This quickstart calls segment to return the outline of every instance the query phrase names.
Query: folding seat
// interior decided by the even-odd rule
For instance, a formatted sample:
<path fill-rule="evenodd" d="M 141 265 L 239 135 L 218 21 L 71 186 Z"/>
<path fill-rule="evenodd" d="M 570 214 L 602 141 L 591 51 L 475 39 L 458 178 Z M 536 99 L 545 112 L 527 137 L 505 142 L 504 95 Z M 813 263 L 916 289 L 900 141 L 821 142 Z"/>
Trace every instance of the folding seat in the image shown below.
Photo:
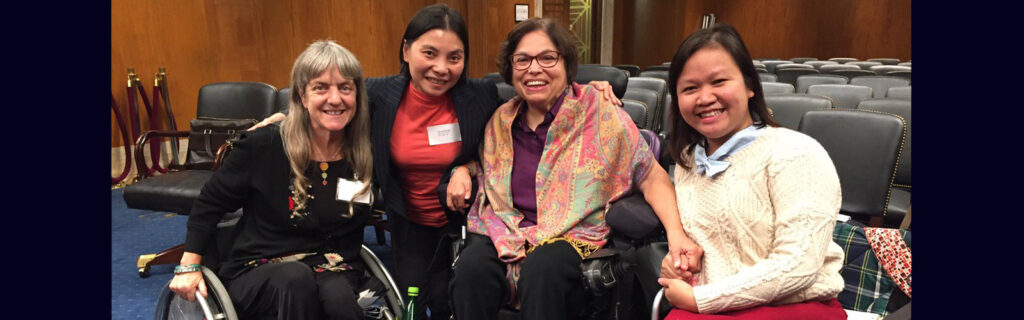
<path fill-rule="evenodd" d="M 873 98 L 884 98 L 889 88 L 896 87 L 909 86 L 909 80 L 897 77 L 887 76 L 861 76 L 850 79 L 850 85 L 860 85 L 870 87 L 873 89 Z"/>
<path fill-rule="evenodd" d="M 890 87 L 886 94 L 886 98 L 902 99 L 907 100 L 911 100 L 911 86 L 906 86 L 904 87 Z"/>
<path fill-rule="evenodd" d="M 669 78 L 667 70 L 648 70 L 640 72 L 639 76 L 642 77 L 648 77 L 659 78 L 665 80 L 667 83 Z"/>
<path fill-rule="evenodd" d="M 806 62 L 811 61 L 815 61 L 819 60 L 817 58 L 809 57 L 798 57 L 794 58 L 788 59 L 794 63 L 803 64 Z"/>
<path fill-rule="evenodd" d="M 822 72 L 825 73 L 844 76 L 851 79 L 855 77 L 862 76 L 873 76 L 879 74 L 875 72 L 870 70 L 863 70 L 859 69 L 843 70 L 833 70 L 826 72 Z"/>
<path fill-rule="evenodd" d="M 802 75 L 813 74 L 819 74 L 819 71 L 814 69 L 810 66 L 807 68 L 787 68 L 777 69 L 775 73 L 778 77 L 778 82 L 791 84 L 795 86 L 797 77 Z"/>
<path fill-rule="evenodd" d="M 820 60 L 816 60 L 814 61 L 810 61 L 804 62 L 804 64 L 813 66 L 815 68 L 820 70 L 822 66 L 827 65 L 838 65 L 839 63 L 834 61 Z"/>
<path fill-rule="evenodd" d="M 763 92 L 765 96 L 782 93 L 795 93 L 795 88 L 792 84 L 780 82 L 761 82 Z"/>
<path fill-rule="evenodd" d="M 760 67 L 765 68 L 765 65 L 761 62 L 756 60 L 752 60 L 754 61 L 752 62 L 755 68 Z"/>
<path fill-rule="evenodd" d="M 906 71 L 898 70 L 896 71 L 892 71 L 887 73 L 886 76 L 899 77 L 908 80 L 908 84 L 912 82 L 912 72 L 908 70 Z"/>
<path fill-rule="evenodd" d="M 660 98 L 655 105 L 649 107 L 649 118 L 646 128 L 654 132 L 660 132 L 662 122 L 661 118 L 664 113 L 663 109 L 667 107 L 667 98 L 669 94 L 666 81 L 658 78 L 636 77 L 631 77 L 627 85 L 627 92 L 633 89 L 647 89 L 652 90 L 658 93 Z"/>
<path fill-rule="evenodd" d="M 778 77 L 774 74 L 769 73 L 765 72 L 758 72 L 760 81 L 763 83 L 766 82 L 778 82 Z"/>
<path fill-rule="evenodd" d="M 800 121 L 806 112 L 814 110 L 826 110 L 833 109 L 833 102 L 829 97 L 817 95 L 803 94 L 791 93 L 793 94 L 786 94 L 766 95 L 765 100 L 767 105 L 772 112 L 772 116 L 778 123 L 787 128 L 794 130 L 798 130 Z"/>
<path fill-rule="evenodd" d="M 872 58 L 866 60 L 869 61 L 879 62 L 885 65 L 897 65 L 900 61 L 899 59 L 893 58 Z"/>
<path fill-rule="evenodd" d="M 898 159 L 904 140 L 906 126 L 904 120 L 895 115 L 852 109 L 840 109 L 827 111 L 810 111 L 805 114 L 800 124 L 800 131 L 810 136 L 819 142 L 828 153 L 837 171 L 841 186 L 842 198 L 840 213 L 874 227 L 882 226 L 887 214 Z"/>
<path fill-rule="evenodd" d="M 648 106 L 643 102 L 635 100 L 629 98 L 625 98 L 621 100 L 623 104 L 623 108 L 629 115 L 635 125 L 639 128 L 644 128 L 648 118 L 649 114 L 648 110 L 649 110 Z M 627 91 L 628 96 L 630 92 Z"/>
<path fill-rule="evenodd" d="M 888 212 L 884 220 L 885 227 L 898 228 L 909 210 L 911 203 L 911 190 L 912 186 L 911 159 L 912 126 L 911 113 L 911 100 L 906 100 L 889 98 L 864 100 L 858 105 L 858 109 L 882 112 L 902 117 L 906 125 L 906 132 L 904 144 L 902 145 L 890 200 L 887 208 Z"/>
<path fill-rule="evenodd" d="M 792 63 L 790 61 L 782 60 L 761 60 L 762 64 L 764 64 L 768 72 L 773 73 L 777 72 L 776 71 L 776 67 L 779 65 L 784 64 L 788 64 Z"/>
<path fill-rule="evenodd" d="M 807 93 L 808 86 L 819 84 L 848 84 L 849 80 L 845 77 L 837 75 L 827 74 L 805 74 L 797 77 L 796 84 L 796 93 Z"/>
<path fill-rule="evenodd" d="M 505 83 L 505 81 L 500 74 L 500 73 L 496 72 L 492 72 L 487 74 L 483 76 L 483 79 L 488 80 L 490 80 L 495 83 Z"/>
<path fill-rule="evenodd" d="M 870 67 L 870 70 L 875 72 L 881 75 L 885 75 L 890 72 L 897 71 L 911 71 L 911 67 L 891 65 L 883 65 L 877 66 Z"/>
<path fill-rule="evenodd" d="M 863 70 L 856 65 L 842 64 L 831 64 L 827 65 L 823 65 L 818 68 L 821 73 L 829 73 L 834 71 L 843 70 Z"/>
<path fill-rule="evenodd" d="M 620 99 L 623 97 L 629 78 L 626 74 L 619 69 L 611 66 L 595 64 L 581 64 L 573 81 L 580 84 L 587 84 L 592 81 L 607 81 L 611 85 L 616 96 Z"/>
<path fill-rule="evenodd" d="M 631 100 L 641 102 L 644 106 L 646 111 L 642 122 L 638 122 L 638 128 L 651 130 L 654 125 L 654 112 L 660 112 L 661 108 L 658 107 L 664 94 L 650 89 L 634 87 L 626 90 L 626 92 L 622 99 L 623 100 Z"/>
<path fill-rule="evenodd" d="M 762 65 L 760 66 L 755 66 L 755 70 L 760 73 L 765 73 L 772 74 L 768 72 L 766 67 Z"/>
<path fill-rule="evenodd" d="M 787 63 L 785 64 L 781 64 L 776 66 L 776 72 L 781 69 L 791 68 L 812 69 L 816 69 L 811 65 L 795 63 Z"/>
<path fill-rule="evenodd" d="M 621 65 L 615 65 L 614 67 L 627 71 L 629 77 L 637 77 L 640 71 L 640 67 L 636 65 L 632 65 L 625 64 Z"/>
<path fill-rule="evenodd" d="M 855 58 L 843 57 L 836 57 L 828 59 L 830 61 L 834 61 L 840 64 L 843 64 L 854 61 L 858 61 L 859 60 Z"/>
<path fill-rule="evenodd" d="M 855 65 L 859 67 L 864 70 L 870 70 L 870 67 L 882 65 L 882 63 L 881 62 L 873 61 L 852 61 L 854 62 L 849 62 L 844 65 Z"/>
<path fill-rule="evenodd" d="M 125 187 L 123 197 L 128 208 L 175 213 L 181 215 L 188 215 L 196 198 L 219 164 L 219 160 L 206 162 L 194 153 L 190 152 L 186 155 L 185 164 L 161 175 L 151 176 L 142 173 L 137 177 L 137 181 Z M 197 119 L 236 120 L 240 123 L 248 122 L 254 124 L 279 110 L 275 103 L 276 88 L 268 84 L 259 82 L 223 82 L 204 85 L 199 89 L 197 108 Z M 149 267 L 153 265 L 177 263 L 183 251 L 183 246 L 179 245 L 159 253 L 140 256 L 137 262 L 140 277 L 149 276 Z M 170 138 L 188 137 L 195 133 L 188 131 L 167 132 L 163 131 L 150 131 L 141 136 L 136 146 L 144 146 L 148 139 L 161 137 Z M 188 146 L 191 151 L 205 145 L 211 154 L 216 149 L 219 157 L 223 146 L 208 145 L 210 141 L 190 141 Z M 144 161 L 141 149 L 137 147 L 136 162 Z"/>
<path fill-rule="evenodd" d="M 656 65 L 646 66 L 648 67 L 644 68 L 644 71 L 648 71 L 661 70 L 667 71 L 669 67 L 669 65 L 659 64 L 661 65 Z"/>
<path fill-rule="evenodd" d="M 821 95 L 830 97 L 834 102 L 836 108 L 854 109 L 858 105 L 860 101 L 871 98 L 872 94 L 872 88 L 866 86 L 834 84 L 820 84 L 811 86 L 807 89 L 809 94 Z"/>

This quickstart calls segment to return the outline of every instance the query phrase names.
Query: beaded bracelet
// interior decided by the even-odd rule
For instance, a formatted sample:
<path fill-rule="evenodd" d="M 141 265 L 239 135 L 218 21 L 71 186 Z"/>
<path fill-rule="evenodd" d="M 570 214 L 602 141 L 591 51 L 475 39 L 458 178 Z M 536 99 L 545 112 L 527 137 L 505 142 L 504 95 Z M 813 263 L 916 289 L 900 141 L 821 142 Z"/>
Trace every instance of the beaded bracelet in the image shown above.
<path fill-rule="evenodd" d="M 176 266 L 174 270 L 174 274 L 188 273 L 190 272 L 201 271 L 201 265 L 199 264 L 191 264 L 187 265 L 180 265 Z"/>

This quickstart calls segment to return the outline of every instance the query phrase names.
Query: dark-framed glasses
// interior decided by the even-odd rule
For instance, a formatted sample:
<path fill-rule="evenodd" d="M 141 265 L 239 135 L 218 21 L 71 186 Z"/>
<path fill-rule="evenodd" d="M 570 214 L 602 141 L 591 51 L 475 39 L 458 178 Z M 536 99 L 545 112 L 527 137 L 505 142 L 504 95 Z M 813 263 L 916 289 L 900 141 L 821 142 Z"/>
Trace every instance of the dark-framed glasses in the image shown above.
<path fill-rule="evenodd" d="M 531 66 L 534 60 L 536 60 L 539 66 L 543 68 L 550 68 L 556 65 L 560 58 L 560 53 L 556 51 L 545 51 L 536 56 L 532 56 L 524 54 L 516 54 L 511 57 L 512 67 L 517 70 L 526 70 Z"/>

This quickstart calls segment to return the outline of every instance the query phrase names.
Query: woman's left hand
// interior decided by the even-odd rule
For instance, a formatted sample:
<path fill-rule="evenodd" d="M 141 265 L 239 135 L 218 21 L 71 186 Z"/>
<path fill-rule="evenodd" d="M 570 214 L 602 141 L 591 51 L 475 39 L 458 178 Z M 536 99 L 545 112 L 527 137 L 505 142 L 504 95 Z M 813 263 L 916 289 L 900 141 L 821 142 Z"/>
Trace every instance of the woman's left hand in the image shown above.
<path fill-rule="evenodd" d="M 467 166 L 458 166 L 449 181 L 446 198 L 446 202 L 450 210 L 460 212 L 464 212 L 464 209 L 469 207 L 469 203 L 466 202 L 470 199 L 472 191 L 472 181 Z"/>
<path fill-rule="evenodd" d="M 608 81 L 592 81 L 587 84 L 602 92 L 605 98 L 611 101 L 613 104 L 621 107 L 623 104 L 615 95 L 611 85 Z"/>
<path fill-rule="evenodd" d="M 673 307 L 691 312 L 699 312 L 696 303 L 692 286 L 680 279 L 675 279 L 659 278 L 658 283 L 665 288 L 664 297 Z"/>
<path fill-rule="evenodd" d="M 675 263 L 676 267 L 680 270 L 685 270 L 694 273 L 700 272 L 701 268 L 701 263 L 703 255 L 703 249 L 683 233 L 678 235 L 668 235 L 669 253 Z"/>

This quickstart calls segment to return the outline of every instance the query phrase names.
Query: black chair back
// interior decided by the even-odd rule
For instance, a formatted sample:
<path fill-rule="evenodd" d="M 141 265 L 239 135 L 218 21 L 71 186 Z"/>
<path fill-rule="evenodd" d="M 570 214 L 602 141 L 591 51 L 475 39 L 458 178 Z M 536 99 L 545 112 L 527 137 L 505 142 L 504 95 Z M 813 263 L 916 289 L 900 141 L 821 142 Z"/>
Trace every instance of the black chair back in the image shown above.
<path fill-rule="evenodd" d="M 906 134 L 905 141 L 902 147 L 895 179 L 894 184 L 899 187 L 910 189 L 912 185 L 911 162 L 912 123 L 911 116 L 911 101 L 907 100 L 888 98 L 872 99 L 861 101 L 857 109 L 875 111 L 898 115 L 905 121 L 906 127 Z"/>
<path fill-rule="evenodd" d="M 661 112 L 662 109 L 659 105 L 663 96 L 662 93 L 651 90 L 640 88 L 632 88 L 634 89 L 627 90 L 622 100 L 632 100 L 641 102 L 646 106 L 647 114 L 643 121 L 638 124 L 638 128 L 648 129 L 650 130 L 654 124 L 655 117 L 653 116 L 655 112 Z"/>
<path fill-rule="evenodd" d="M 882 220 L 886 214 L 898 157 L 905 133 L 905 123 L 900 117 L 888 114 L 855 110 L 832 110 L 828 111 L 810 111 L 805 114 L 800 125 L 800 131 L 816 139 L 828 153 L 837 171 L 841 186 L 842 198 L 841 213 L 849 215 L 856 219 L 870 220 L 871 226 L 880 226 Z"/>
<path fill-rule="evenodd" d="M 834 106 L 838 108 L 855 109 L 858 104 L 863 100 L 871 98 L 873 89 L 865 86 L 835 84 L 821 84 L 809 86 L 808 91 L 809 94 L 821 95 L 830 97 L 834 102 Z"/>
<path fill-rule="evenodd" d="M 607 81 L 611 84 L 613 91 L 618 98 L 622 99 L 625 93 L 629 79 L 629 77 L 619 69 L 611 66 L 594 64 L 583 64 L 579 66 L 574 82 L 585 85 L 592 81 Z"/>
<path fill-rule="evenodd" d="M 639 75 L 640 71 L 640 67 L 636 65 L 617 65 L 613 66 L 615 67 L 628 72 L 629 73 L 629 77 L 635 77 Z"/>
<path fill-rule="evenodd" d="M 884 76 L 862 76 L 850 79 L 850 85 L 858 85 L 870 87 L 873 89 L 873 98 L 884 98 L 890 87 L 903 87 L 909 85 L 909 80 L 900 77 Z"/>
<path fill-rule="evenodd" d="M 275 107 L 278 112 L 282 112 L 286 111 L 289 107 L 291 97 L 291 93 L 292 89 L 290 88 L 284 88 L 278 89 L 275 95 Z"/>
<path fill-rule="evenodd" d="M 639 77 L 648 77 L 659 78 L 665 80 L 667 83 L 669 80 L 668 70 L 647 70 L 645 71 L 640 72 Z"/>
<path fill-rule="evenodd" d="M 893 98 L 898 99 L 911 100 L 911 86 L 905 86 L 903 87 L 893 87 L 889 88 L 886 94 L 886 98 Z"/>
<path fill-rule="evenodd" d="M 792 94 L 781 94 L 769 96 L 765 96 L 765 102 L 772 112 L 773 117 L 780 125 L 793 130 L 798 130 L 800 122 L 806 112 L 817 110 L 828 110 L 833 108 L 833 101 L 828 97 L 816 95 L 790 93 Z"/>
<path fill-rule="evenodd" d="M 624 110 L 628 113 L 634 124 L 639 128 L 643 128 L 647 120 L 649 112 L 648 111 L 648 106 L 644 103 L 639 101 L 628 99 L 622 99 L 623 106 Z"/>
<path fill-rule="evenodd" d="M 497 84 L 498 83 L 505 83 L 505 81 L 498 72 L 493 72 L 487 74 L 483 76 L 483 79 L 492 81 L 493 82 Z"/>
<path fill-rule="evenodd" d="M 796 82 L 796 93 L 807 93 L 808 86 L 819 84 L 848 84 L 849 80 L 845 77 L 831 74 L 807 74 L 798 76 Z"/>
<path fill-rule="evenodd" d="M 508 84 L 503 82 L 496 83 L 500 103 L 508 102 L 507 101 L 516 96 L 515 88 Z"/>
<path fill-rule="evenodd" d="M 271 85 L 260 82 L 219 82 L 205 85 L 199 89 L 197 108 L 197 117 L 229 119 L 250 119 L 261 120 L 276 112 L 275 101 L 276 89 Z"/>
<path fill-rule="evenodd" d="M 808 66 L 810 68 L 781 68 L 776 70 L 776 74 L 778 78 L 778 82 L 792 84 L 790 85 L 796 86 L 796 81 L 798 77 L 802 75 L 813 74 L 819 74 L 819 71 L 812 67 Z"/>
<path fill-rule="evenodd" d="M 761 84 L 764 95 L 767 96 L 776 94 L 780 94 L 795 93 L 795 88 L 792 84 L 780 82 L 763 82 Z"/>

